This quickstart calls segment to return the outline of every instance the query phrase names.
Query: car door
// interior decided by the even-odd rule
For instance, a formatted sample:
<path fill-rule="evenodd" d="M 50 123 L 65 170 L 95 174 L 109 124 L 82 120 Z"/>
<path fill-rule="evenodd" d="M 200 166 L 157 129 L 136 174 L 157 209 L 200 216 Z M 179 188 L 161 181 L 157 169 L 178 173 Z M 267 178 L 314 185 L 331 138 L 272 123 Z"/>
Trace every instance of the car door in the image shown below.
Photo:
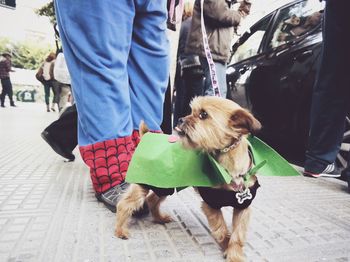
<path fill-rule="evenodd" d="M 309 114 L 311 102 L 311 95 L 320 56 L 322 39 L 321 28 L 323 5 L 317 0 L 310 0 L 296 2 L 279 10 L 275 17 L 272 29 L 266 39 L 263 51 L 266 55 L 264 61 L 264 66 L 251 74 L 251 91 L 249 95 L 252 102 L 252 110 L 257 111 L 265 127 L 262 136 L 282 154 L 295 163 L 302 163 L 306 146 L 309 126 Z M 261 95 L 265 96 L 264 103 L 261 102 Z M 259 85 L 260 91 L 253 90 Z"/>
<path fill-rule="evenodd" d="M 255 68 L 259 66 L 260 62 L 263 58 L 261 51 L 262 43 L 266 37 L 266 33 L 272 20 L 273 12 L 252 26 L 249 31 L 245 32 L 233 46 L 232 54 L 229 60 L 227 71 L 228 98 L 238 103 L 245 108 L 250 108 L 251 106 L 249 98 L 246 94 L 250 75 Z"/>

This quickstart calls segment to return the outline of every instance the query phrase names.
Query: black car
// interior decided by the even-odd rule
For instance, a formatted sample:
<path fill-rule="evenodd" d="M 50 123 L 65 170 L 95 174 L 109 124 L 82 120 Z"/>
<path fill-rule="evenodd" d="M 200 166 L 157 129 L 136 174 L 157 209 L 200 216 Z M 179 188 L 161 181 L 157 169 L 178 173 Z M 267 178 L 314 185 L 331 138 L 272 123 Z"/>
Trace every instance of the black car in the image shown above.
<path fill-rule="evenodd" d="M 320 58 L 322 39 L 322 28 L 323 6 L 319 1 L 299 0 L 283 6 L 265 16 L 248 29 L 232 47 L 232 53 L 227 70 L 228 98 L 251 110 L 254 115 L 261 121 L 263 128 L 259 136 L 291 162 L 299 165 L 303 165 L 309 127 L 309 117 L 312 89 L 314 84 Z M 350 149 L 350 121 L 347 117 L 347 125 L 341 150 L 338 156 L 339 165 L 345 167 Z"/>

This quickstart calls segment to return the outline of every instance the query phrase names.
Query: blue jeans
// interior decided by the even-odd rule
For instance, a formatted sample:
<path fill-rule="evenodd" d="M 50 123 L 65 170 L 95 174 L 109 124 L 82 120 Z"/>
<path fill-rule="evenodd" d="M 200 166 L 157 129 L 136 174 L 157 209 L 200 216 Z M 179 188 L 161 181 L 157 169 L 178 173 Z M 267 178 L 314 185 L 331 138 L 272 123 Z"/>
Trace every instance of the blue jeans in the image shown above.
<path fill-rule="evenodd" d="M 55 2 L 55 9 L 65 56 L 72 82 L 72 88 L 78 112 L 78 143 L 82 146 L 113 139 L 130 136 L 133 130 L 138 129 L 141 119 L 145 122 L 151 130 L 159 130 L 163 115 L 163 106 L 164 94 L 168 85 L 169 69 L 169 53 L 166 22 L 167 14 L 166 0 L 105 0 L 101 1 L 89 0 L 60 0 Z"/>
<path fill-rule="evenodd" d="M 4 105 L 5 97 L 7 95 L 8 95 L 10 102 L 11 105 L 14 105 L 13 97 L 13 93 L 12 84 L 10 79 L 9 77 L 7 78 L 1 79 L 2 91 L 0 97 L 1 105 Z"/>
<path fill-rule="evenodd" d="M 58 97 L 57 83 L 55 83 L 55 80 L 49 80 L 44 82 L 43 83 L 44 87 L 45 101 L 46 105 L 49 105 L 50 92 L 51 88 L 53 93 L 53 98 L 52 103 L 56 103 L 60 102 L 58 101 L 59 95 Z"/>
<path fill-rule="evenodd" d="M 346 41 L 344 37 L 348 32 L 348 26 L 350 22 L 347 5 L 348 0 L 339 0 L 337 1 L 327 1 L 326 4 L 323 34 L 323 44 L 321 64 L 313 91 L 311 110 L 310 133 L 308 147 L 306 154 L 305 170 L 313 172 L 320 172 L 324 170 L 327 165 L 334 162 L 338 153 L 343 138 L 345 121 L 346 115 L 349 111 L 350 95 L 350 73 L 348 64 L 350 55 L 349 46 L 349 41 Z"/>
<path fill-rule="evenodd" d="M 221 95 L 221 97 L 226 98 L 227 92 L 226 71 L 226 63 L 218 62 L 214 62 L 216 70 L 219 87 Z M 214 91 L 212 86 L 210 72 L 208 63 L 206 57 L 200 57 L 200 61 L 203 69 L 205 78 L 204 85 L 203 93 L 201 93 L 205 96 L 210 95 L 208 96 L 212 96 L 214 95 Z"/>

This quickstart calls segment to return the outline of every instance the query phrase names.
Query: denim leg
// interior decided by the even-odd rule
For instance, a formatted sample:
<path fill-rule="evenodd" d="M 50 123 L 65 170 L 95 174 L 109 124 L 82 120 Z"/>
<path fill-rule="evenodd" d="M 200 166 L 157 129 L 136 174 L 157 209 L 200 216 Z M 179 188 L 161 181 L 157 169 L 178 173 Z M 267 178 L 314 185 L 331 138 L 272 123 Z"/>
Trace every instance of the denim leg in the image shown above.
<path fill-rule="evenodd" d="M 131 136 L 132 132 L 132 127 L 129 79 L 127 67 L 133 32 L 133 25 L 135 17 L 135 1 L 123 0 L 105 0 L 97 2 L 93 0 L 61 0 L 55 2 L 55 9 L 65 56 L 72 83 L 72 89 L 76 103 L 78 114 L 78 140 L 80 146 L 88 145 L 121 137 Z"/>
<path fill-rule="evenodd" d="M 134 20 L 131 47 L 127 66 L 129 79 L 131 108 L 132 122 L 134 130 L 138 130 L 142 119 L 150 129 L 159 131 L 163 116 L 163 105 L 165 93 L 168 85 L 170 65 L 169 54 L 169 43 L 166 31 L 167 9 L 165 0 L 148 0 L 150 1 L 139 0 L 136 6 L 136 15 Z"/>
<path fill-rule="evenodd" d="M 1 79 L 2 88 L 2 92 L 0 96 L 1 103 L 3 106 L 5 99 L 6 94 L 8 96 L 10 101 L 10 105 L 14 105 L 13 98 L 13 91 L 12 84 L 10 78 L 4 78 L 6 79 Z"/>
<path fill-rule="evenodd" d="M 219 62 L 214 62 L 217 75 L 217 78 L 221 95 L 221 97 L 227 98 L 226 97 L 227 93 L 226 72 L 226 64 Z M 206 58 L 204 57 L 200 57 L 200 61 L 205 75 L 204 86 L 203 95 L 208 95 L 212 96 L 214 95 L 214 91 L 212 85 L 209 67 L 209 65 Z"/>
<path fill-rule="evenodd" d="M 124 180 L 128 166 L 135 148 L 132 132 L 142 119 L 148 124 L 150 129 L 159 130 L 162 117 L 163 100 L 169 77 L 168 45 L 166 33 L 166 0 L 105 0 L 101 1 L 89 0 L 61 0 L 55 2 L 55 9 L 65 56 L 71 78 L 78 115 L 78 140 L 80 152 L 84 161 L 90 168 L 90 173 L 95 191 L 100 194 L 119 184 Z"/>
<path fill-rule="evenodd" d="M 51 80 L 51 85 L 53 93 L 53 98 L 52 102 L 53 104 L 56 103 L 58 104 L 59 103 L 60 87 L 62 84 L 59 82 L 55 80 Z"/>
<path fill-rule="evenodd" d="M 8 89 L 8 96 L 10 101 L 10 105 L 12 106 L 14 105 L 13 96 L 13 89 L 12 84 L 10 79 L 9 78 Z"/>
<path fill-rule="evenodd" d="M 7 92 L 6 79 L 1 79 L 2 89 L 2 91 L 0 97 L 2 107 L 4 105 L 5 97 Z"/>
<path fill-rule="evenodd" d="M 226 63 L 216 62 L 215 63 L 216 69 L 218 77 L 219 86 L 221 94 L 221 97 L 226 98 L 227 94 L 227 90 L 226 73 Z"/>
<path fill-rule="evenodd" d="M 48 105 L 49 105 L 50 91 L 50 85 L 46 82 L 42 85 L 44 85 L 44 90 L 45 100 L 45 104 Z"/>

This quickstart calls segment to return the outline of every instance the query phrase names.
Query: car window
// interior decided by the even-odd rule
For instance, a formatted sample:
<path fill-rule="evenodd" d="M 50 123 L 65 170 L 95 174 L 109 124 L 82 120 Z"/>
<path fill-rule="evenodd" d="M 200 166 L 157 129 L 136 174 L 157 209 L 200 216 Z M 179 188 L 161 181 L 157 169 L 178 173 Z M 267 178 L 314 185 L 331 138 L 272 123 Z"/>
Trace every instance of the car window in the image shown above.
<path fill-rule="evenodd" d="M 250 31 L 245 33 L 238 41 L 234 46 L 234 48 L 232 51 L 232 55 L 229 64 L 233 64 L 253 56 L 257 54 L 262 41 L 271 19 L 271 15 L 256 23 L 250 30 Z"/>
<path fill-rule="evenodd" d="M 307 0 L 293 5 L 283 9 L 280 11 L 276 20 L 275 27 L 273 30 L 273 35 L 269 45 L 271 48 L 275 48 L 290 41 L 292 41 L 305 34 L 311 31 L 320 25 L 322 18 L 323 4 L 318 0 Z"/>

